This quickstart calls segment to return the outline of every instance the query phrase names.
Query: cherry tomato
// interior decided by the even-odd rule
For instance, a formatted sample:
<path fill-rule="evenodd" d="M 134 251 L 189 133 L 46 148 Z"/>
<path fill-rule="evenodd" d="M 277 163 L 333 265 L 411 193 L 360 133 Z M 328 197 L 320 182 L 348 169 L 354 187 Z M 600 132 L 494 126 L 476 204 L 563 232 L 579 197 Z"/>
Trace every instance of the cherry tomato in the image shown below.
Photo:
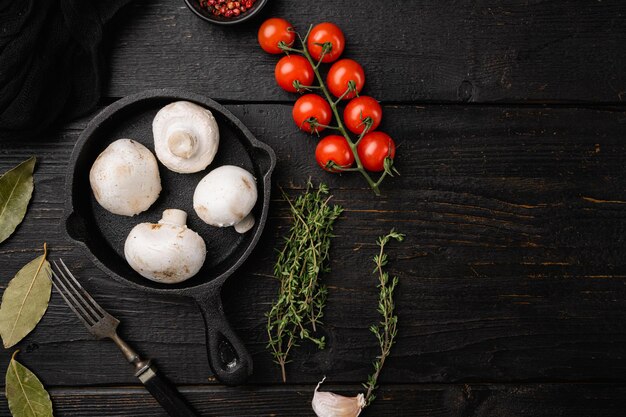
<path fill-rule="evenodd" d="M 331 159 L 337 165 L 345 168 L 350 167 L 354 162 L 354 156 L 345 138 L 339 135 L 329 135 L 318 142 L 315 154 L 317 162 L 322 168 L 330 172 L 337 172 L 337 170 L 327 169 L 326 166 Z"/>
<path fill-rule="evenodd" d="M 318 125 L 313 129 L 307 120 L 311 118 L 315 118 L 319 124 L 328 125 L 331 120 L 331 110 L 330 106 L 326 100 L 316 94 L 305 94 L 295 102 L 292 112 L 293 120 L 300 129 L 309 133 L 314 131 L 321 132 L 326 128 Z"/>
<path fill-rule="evenodd" d="M 330 69 L 327 76 L 327 85 L 332 94 L 339 98 L 347 89 L 349 81 L 354 81 L 358 93 L 362 90 L 365 80 L 365 76 L 362 66 L 355 61 L 350 59 L 342 59 L 333 64 Z M 343 98 L 346 99 L 352 98 L 356 95 L 354 91 L 352 91 Z"/>
<path fill-rule="evenodd" d="M 292 25 L 284 19 L 278 18 L 269 18 L 260 27 L 258 33 L 258 41 L 262 49 L 268 53 L 273 54 L 279 54 L 283 52 L 278 46 L 279 41 L 283 41 L 286 45 L 291 46 L 295 40 L 296 34 L 292 29 L 291 31 Z"/>
<path fill-rule="evenodd" d="M 395 143 L 389 135 L 379 131 L 373 131 L 375 132 L 368 133 L 362 138 L 357 147 L 357 152 L 363 166 L 370 171 L 379 172 L 384 170 L 384 162 L 387 157 L 393 159 L 395 156 Z"/>
<path fill-rule="evenodd" d="M 352 132 L 356 134 L 361 134 L 364 130 L 366 126 L 363 120 L 369 117 L 373 122 L 368 131 L 371 132 L 375 130 L 380 124 L 382 117 L 382 109 L 378 101 L 368 96 L 361 96 L 353 99 L 348 103 L 344 111 L 343 117 L 346 127 Z"/>
<path fill-rule="evenodd" d="M 332 43 L 332 49 L 324 55 L 322 62 L 327 63 L 337 60 L 344 51 L 345 43 L 344 33 L 334 23 L 324 22 L 313 27 L 307 40 L 307 47 L 314 60 L 318 61 L 321 56 L 323 48 L 322 45 L 327 42 Z"/>
<path fill-rule="evenodd" d="M 280 87 L 289 92 L 297 92 L 296 88 L 293 85 L 294 81 L 298 80 L 303 85 L 310 85 L 313 83 L 314 75 L 313 69 L 307 59 L 299 55 L 288 55 L 279 60 L 275 68 L 275 77 L 277 82 Z"/>

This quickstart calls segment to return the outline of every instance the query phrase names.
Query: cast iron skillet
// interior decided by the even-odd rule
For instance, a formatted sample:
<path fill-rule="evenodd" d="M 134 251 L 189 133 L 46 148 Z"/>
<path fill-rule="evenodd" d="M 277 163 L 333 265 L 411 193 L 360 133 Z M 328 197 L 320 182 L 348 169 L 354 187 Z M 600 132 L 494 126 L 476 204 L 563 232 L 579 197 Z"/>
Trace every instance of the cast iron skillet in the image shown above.
<path fill-rule="evenodd" d="M 249 130 L 231 113 L 213 100 L 194 94 L 171 89 L 160 89 L 141 93 L 124 98 L 109 106 L 93 119 L 81 135 L 72 153 L 66 184 L 65 225 L 68 236 L 77 243 L 100 269 L 116 280 L 148 292 L 192 297 L 201 309 L 205 321 L 209 364 L 219 380 L 229 385 L 242 384 L 252 372 L 252 360 L 244 345 L 231 328 L 224 314 L 220 294 L 221 285 L 244 263 L 258 241 L 266 221 L 270 196 L 270 177 L 275 165 L 275 154 L 269 146 L 255 139 Z M 151 122 L 158 110 L 169 103 L 180 100 L 188 100 L 209 109 L 217 120 L 220 131 L 220 145 L 215 159 L 206 170 L 193 174 L 179 174 L 172 172 L 159 163 L 159 167 L 163 189 L 157 201 L 148 210 L 133 217 L 120 216 L 107 212 L 96 202 L 89 184 L 89 171 L 97 156 L 112 142 L 121 138 L 130 138 L 143 144 L 154 153 Z M 128 265 L 124 258 L 123 249 L 126 236 L 135 225 L 142 222 L 157 222 L 166 208 L 178 208 L 188 212 L 188 226 L 203 237 L 207 246 L 206 262 L 198 274 L 185 282 L 173 285 L 160 284 L 143 278 Z M 258 199 L 253 211 L 256 221 L 253 229 L 244 234 L 238 234 L 232 227 L 220 228 L 209 226 L 199 219 L 192 207 L 192 198 L 196 185 L 210 170 L 226 164 L 239 166 L 251 172 L 257 180 Z"/>

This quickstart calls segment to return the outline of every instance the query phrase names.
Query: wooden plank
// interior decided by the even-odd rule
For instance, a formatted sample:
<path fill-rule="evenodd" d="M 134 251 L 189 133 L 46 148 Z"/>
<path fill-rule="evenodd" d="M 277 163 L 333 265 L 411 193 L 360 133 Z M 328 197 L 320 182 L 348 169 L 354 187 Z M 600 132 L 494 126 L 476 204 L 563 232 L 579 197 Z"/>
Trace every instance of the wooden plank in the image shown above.
<path fill-rule="evenodd" d="M 273 71 L 277 58 L 261 52 L 256 40 L 256 32 L 263 17 L 278 16 L 287 18 L 302 31 L 309 25 L 329 20 L 340 25 L 347 37 L 346 55 L 364 64 L 367 79 L 365 92 L 383 101 L 524 102 L 622 102 L 626 97 L 626 73 L 622 70 L 626 65 L 626 27 L 623 23 L 626 7 L 623 1 L 580 2 L 574 1 L 553 2 L 516 0 L 495 4 L 485 0 L 470 2 L 455 1 L 437 2 L 423 0 L 406 2 L 396 6 L 383 6 L 379 1 L 341 2 L 319 2 L 307 4 L 284 0 L 273 0 L 261 17 L 247 24 L 229 28 L 211 25 L 197 18 L 179 1 L 159 0 L 139 0 L 126 7 L 111 27 L 109 44 L 113 45 L 110 60 L 110 80 L 106 96 L 120 97 L 154 87 L 179 87 L 194 91 L 201 91 L 217 99 L 252 101 L 276 101 L 293 100 L 293 96 L 280 90 L 274 83 Z"/>
<path fill-rule="evenodd" d="M 549 417 L 560 416 L 583 417 L 621 417 L 626 406 L 626 386 L 603 384 L 539 384 L 505 385 L 468 384 L 464 385 L 402 385 L 385 387 L 379 393 L 378 399 L 362 413 L 362 417 L 375 416 L 425 417 L 446 416 L 479 417 Z M 220 387 L 185 387 L 180 390 L 202 416 L 277 417 L 313 416 L 310 404 L 313 393 L 314 385 L 303 386 L 280 386 L 262 387 L 254 386 L 236 389 Z M 51 395 L 57 417 L 67 416 L 166 417 L 165 413 L 143 388 L 125 388 L 51 389 Z M 333 386 L 328 388 L 344 395 L 355 395 L 359 386 Z M 0 417 L 10 417 L 3 394 L 0 398 Z"/>
<path fill-rule="evenodd" d="M 325 279 L 331 290 L 323 328 L 329 348 L 321 352 L 306 344 L 299 349 L 288 369 L 290 383 L 313 383 L 326 373 L 335 382 L 354 383 L 365 379 L 377 346 L 367 327 L 377 320 L 375 279 L 369 272 L 375 237 L 394 227 L 407 234 L 406 243 L 390 247 L 391 271 L 401 277 L 397 301 L 401 334 L 381 380 L 385 383 L 493 381 L 624 381 L 626 362 L 623 346 L 626 342 L 626 241 L 626 183 L 623 168 L 626 161 L 626 113 L 610 110 L 557 107 L 386 106 L 383 129 L 393 134 L 399 144 L 398 167 L 402 175 L 384 184 L 384 196 L 376 199 L 357 176 L 337 176 L 319 171 L 312 158 L 316 141 L 295 130 L 288 105 L 238 105 L 229 107 L 256 135 L 275 149 L 278 156 L 273 203 L 267 228 L 255 254 L 226 286 L 223 296 L 228 316 L 254 356 L 256 370 L 251 383 L 278 383 L 280 374 L 265 349 L 266 339 L 264 313 L 275 296 L 276 283 L 271 276 L 274 250 L 288 226 L 286 204 L 279 199 L 278 184 L 294 195 L 310 176 L 314 182 L 327 181 L 346 212 L 338 223 L 332 251 L 332 274 Z M 200 314 L 188 300 L 144 294 L 113 282 L 93 266 L 63 236 L 58 222 L 62 215 L 64 174 L 71 149 L 84 122 L 79 122 L 55 138 L 33 143 L 1 143 L 0 170 L 4 171 L 33 153 L 39 157 L 34 198 L 24 224 L 0 248 L 2 285 L 26 262 L 36 256 L 44 239 L 48 242 L 52 257 L 64 257 L 102 304 L 122 320 L 122 334 L 141 352 L 156 359 L 166 374 L 179 384 L 202 384 L 210 380 Z M 21 358 L 35 370 L 49 386 L 135 384 L 134 375 L 111 343 L 92 341 L 56 293 L 46 315 L 36 330 L 21 343 Z M 11 351 L 0 355 L 0 370 L 6 366 Z"/>

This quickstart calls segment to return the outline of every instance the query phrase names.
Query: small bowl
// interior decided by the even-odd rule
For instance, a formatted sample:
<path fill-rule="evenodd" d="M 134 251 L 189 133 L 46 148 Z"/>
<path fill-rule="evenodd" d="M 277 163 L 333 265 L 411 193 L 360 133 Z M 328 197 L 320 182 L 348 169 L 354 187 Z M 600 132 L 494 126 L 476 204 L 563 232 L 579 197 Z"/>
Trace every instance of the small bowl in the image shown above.
<path fill-rule="evenodd" d="M 244 22 L 249 20 L 259 13 L 266 4 L 268 0 L 257 0 L 251 10 L 244 13 L 239 16 L 227 18 L 222 16 L 216 16 L 214 15 L 206 9 L 201 7 L 199 0 L 185 0 L 187 7 L 198 17 L 208 22 L 220 25 L 232 25 Z"/>

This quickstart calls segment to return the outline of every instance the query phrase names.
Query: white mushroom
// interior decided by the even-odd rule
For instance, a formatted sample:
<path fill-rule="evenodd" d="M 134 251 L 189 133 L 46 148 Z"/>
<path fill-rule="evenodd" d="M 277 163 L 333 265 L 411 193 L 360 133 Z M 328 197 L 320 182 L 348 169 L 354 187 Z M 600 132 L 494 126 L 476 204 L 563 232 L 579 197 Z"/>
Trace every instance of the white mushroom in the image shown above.
<path fill-rule="evenodd" d="M 196 188 L 193 199 L 194 208 L 199 217 L 205 222 L 211 225 L 221 227 L 235 226 L 235 230 L 240 233 L 245 233 L 254 226 L 254 218 L 251 212 L 257 200 L 257 191 L 255 179 L 249 172 L 237 166 L 226 165 L 215 169 L 208 174 L 201 180 Z"/>
<path fill-rule="evenodd" d="M 219 131 L 215 119 L 210 111 L 198 105 L 184 101 L 178 101 L 164 107 L 158 112 L 153 121 L 153 132 L 156 156 L 169 169 L 178 173 L 193 173 L 203 170 L 213 161 L 219 145 Z"/>
<path fill-rule="evenodd" d="M 195 232 L 186 226 L 187 215 L 184 211 L 176 209 L 166 209 L 158 224 L 144 223 L 139 224 L 132 229 L 125 242 L 124 252 L 126 260 L 133 269 L 146 278 L 157 282 L 170 284 L 179 283 L 195 275 L 201 268 L 206 258 L 206 246 L 204 240 Z"/>
<path fill-rule="evenodd" d="M 92 190 L 97 201 L 105 209 L 115 214 L 129 216 L 135 215 L 148 209 L 157 199 L 161 190 L 161 182 L 156 158 L 146 147 L 139 143 L 130 139 L 119 139 L 108 146 L 97 158 L 90 171 L 89 178 Z"/>

